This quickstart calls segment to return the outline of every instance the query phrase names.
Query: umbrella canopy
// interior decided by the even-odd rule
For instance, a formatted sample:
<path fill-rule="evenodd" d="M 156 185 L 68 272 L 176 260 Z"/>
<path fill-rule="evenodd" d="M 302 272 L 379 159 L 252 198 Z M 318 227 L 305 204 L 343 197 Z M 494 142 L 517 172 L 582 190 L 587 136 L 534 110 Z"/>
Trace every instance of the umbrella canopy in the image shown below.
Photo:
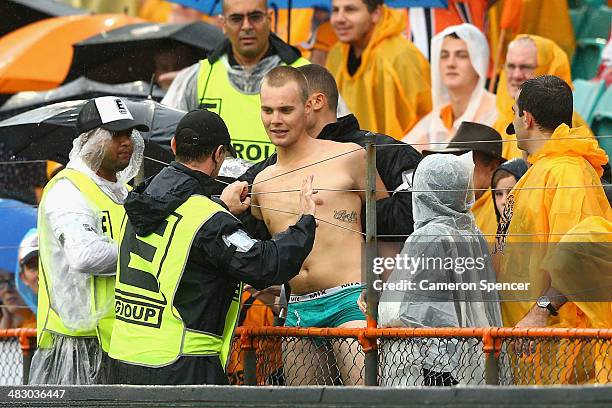
<path fill-rule="evenodd" d="M 29 111 L 0 122 L 0 143 L 15 156 L 32 160 L 52 160 L 64 164 L 68 163 L 68 156 L 72 146 L 72 142 L 76 136 L 75 126 L 78 114 L 86 100 L 60 102 Z M 151 130 L 142 134 L 145 141 L 145 156 L 150 159 L 145 159 L 145 176 L 154 174 L 164 166 L 151 158 L 166 163 L 173 160 L 169 142 L 180 119 L 184 116 L 185 112 L 167 107 L 151 100 L 129 100 L 125 102 L 135 118 L 144 120 Z"/>
<path fill-rule="evenodd" d="M 2 215 L 0 218 L 0 273 L 13 272 L 14 274 L 17 263 L 19 245 L 23 237 L 28 230 L 36 226 L 37 220 L 37 210 L 32 206 L 17 200 L 5 199 L 0 198 L 0 211 Z"/>
<path fill-rule="evenodd" d="M 0 120 L 5 119 L 23 112 L 54 103 L 71 100 L 88 99 L 107 95 L 145 99 L 148 95 L 150 91 L 150 84 L 140 81 L 114 85 L 102 83 L 90 80 L 86 78 L 80 78 L 53 90 L 37 92 L 33 91 L 20 92 L 10 97 L 0 109 Z M 164 92 L 158 87 L 153 88 L 152 98 L 159 101 L 163 98 Z"/>
<path fill-rule="evenodd" d="M 73 54 L 72 45 L 77 42 L 96 34 L 124 25 L 138 22 L 143 20 L 129 16 L 108 14 L 104 15 L 90 15 L 59 17 L 42 20 L 24 27 L 0 38 L 0 93 L 11 94 L 23 91 L 30 91 L 47 90 L 56 87 L 63 82 L 69 69 Z"/>
<path fill-rule="evenodd" d="M 156 70 L 156 62 L 159 70 L 179 70 L 204 58 L 225 38 L 221 30 L 215 26 L 202 22 L 186 24 L 161 24 L 155 23 L 133 24 L 118 28 L 89 38 L 74 45 L 74 56 L 67 81 L 82 75 L 101 82 L 114 83 L 141 80 L 148 81 Z M 162 60 L 167 55 L 166 61 Z"/>
<path fill-rule="evenodd" d="M 2 24 L 0 24 L 0 37 L 25 25 L 47 18 L 61 16 L 88 14 L 86 10 L 71 7 L 65 4 L 50 0 L 4 0 L 0 2 L 0 14 L 2 16 Z"/>
<path fill-rule="evenodd" d="M 331 0 L 270 0 L 269 5 L 271 8 L 278 9 L 306 8 L 326 6 L 331 10 Z M 172 2 L 193 8 L 210 15 L 216 15 L 221 13 L 222 0 L 169 0 Z M 448 8 L 448 0 L 385 0 L 385 5 L 395 8 L 425 7 Z"/>

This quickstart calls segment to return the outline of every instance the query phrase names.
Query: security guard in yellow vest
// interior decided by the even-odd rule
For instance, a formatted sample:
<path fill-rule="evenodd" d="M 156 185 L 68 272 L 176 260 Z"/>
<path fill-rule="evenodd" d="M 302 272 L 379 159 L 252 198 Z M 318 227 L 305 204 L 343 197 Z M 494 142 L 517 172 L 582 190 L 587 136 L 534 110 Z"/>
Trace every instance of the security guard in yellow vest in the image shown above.
<path fill-rule="evenodd" d="M 56 175 L 45 187 L 38 213 L 38 222 L 40 246 L 40 268 L 37 326 L 38 334 L 38 349 L 33 358 L 29 379 L 31 384 L 90 384 L 107 382 L 103 374 L 107 358 L 103 352 L 108 352 L 114 317 L 113 308 L 114 285 L 117 260 L 117 242 L 120 227 L 125 214 L 122 204 L 128 192 L 126 182 L 135 176 L 140 167 L 145 144 L 137 130 L 148 131 L 148 127 L 133 117 L 122 99 L 110 96 L 90 100 L 82 108 L 77 119 L 77 132 L 80 136 L 74 142 L 67 168 Z"/>
<path fill-rule="evenodd" d="M 267 135 L 260 119 L 260 102 L 259 93 L 261 81 L 267 72 L 279 65 L 301 66 L 310 63 L 302 57 L 299 50 L 285 43 L 271 32 L 271 10 L 268 9 L 266 0 L 224 0 L 221 20 L 227 39 L 214 50 L 208 58 L 188 68 L 178 75 L 170 87 L 163 103 L 176 108 L 188 111 L 199 108 L 210 110 L 220 115 L 226 123 L 232 138 L 232 143 L 239 157 L 254 162 L 259 162 L 270 156 L 275 150 Z"/>
<path fill-rule="evenodd" d="M 173 385 L 184 384 L 228 384 L 225 367 L 239 311 L 242 281 L 260 289 L 285 282 L 298 274 L 314 243 L 315 231 L 315 203 L 312 197 L 312 180 L 305 184 L 300 200 L 300 217 L 296 223 L 270 241 L 256 241 L 245 232 L 239 220 L 232 215 L 244 211 L 250 202 L 246 182 L 236 182 L 225 188 L 218 201 L 210 196 L 217 188 L 217 177 L 226 153 L 234 154 L 227 127 L 218 115 L 206 110 L 195 110 L 188 113 L 179 123 L 171 145 L 177 159 L 155 177 L 131 192 L 125 202 L 126 218 L 121 229 L 120 247 L 115 294 L 116 319 L 113 330 L 109 355 L 113 359 L 111 379 L 113 383 Z"/>

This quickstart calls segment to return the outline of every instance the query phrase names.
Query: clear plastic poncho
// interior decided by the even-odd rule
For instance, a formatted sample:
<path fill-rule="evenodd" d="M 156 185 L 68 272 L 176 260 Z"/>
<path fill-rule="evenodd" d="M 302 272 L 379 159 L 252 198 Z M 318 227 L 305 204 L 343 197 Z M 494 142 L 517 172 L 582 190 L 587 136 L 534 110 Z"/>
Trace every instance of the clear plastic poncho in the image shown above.
<path fill-rule="evenodd" d="M 50 302 L 66 327 L 72 330 L 94 330 L 99 320 L 113 306 L 111 298 L 104 306 L 98 303 L 95 311 L 91 309 L 92 301 L 91 280 L 96 276 L 112 276 L 116 273 L 117 246 L 103 231 L 101 210 L 92 207 L 70 183 L 60 179 L 46 194 L 39 208 L 40 252 L 40 257 L 46 257 L 46 271 Z M 104 357 L 97 338 L 54 336 L 52 347 L 38 349 L 33 358 L 30 374 L 30 384 L 83 384 L 104 383 L 103 368 Z M 117 182 L 111 182 L 97 175 L 107 148 L 112 140 L 112 132 L 99 128 L 82 134 L 74 140 L 67 167 L 83 173 L 92 179 L 106 195 L 118 204 L 122 204 L 128 193 L 126 183 L 138 173 L 144 156 L 144 140 L 138 131 L 132 130 L 133 153 L 127 167 L 116 174 Z"/>
<path fill-rule="evenodd" d="M 445 154 L 436 154 L 424 157 L 414 173 L 412 198 L 415 227 L 413 234 L 407 239 L 400 255 L 421 262 L 408 268 L 395 268 L 386 282 L 411 282 L 416 286 L 402 290 L 383 290 L 379 305 L 379 326 L 384 327 L 484 327 L 501 325 L 501 314 L 496 291 L 486 292 L 478 288 L 478 281 L 497 282 L 487 244 L 477 227 L 470 209 L 474 202 L 473 183 L 474 165 L 471 152 L 460 156 Z M 481 344 L 475 339 L 423 339 L 415 339 L 417 346 L 412 348 L 410 353 L 406 353 L 401 343 L 387 344 L 383 351 L 385 363 L 383 379 L 386 385 L 396 386 L 419 385 L 452 385 L 482 380 L 484 363 Z M 448 284 L 477 284 L 476 289 L 447 289 Z M 475 260 L 472 268 L 466 263 L 469 258 Z M 430 284 L 441 285 L 431 288 Z"/>

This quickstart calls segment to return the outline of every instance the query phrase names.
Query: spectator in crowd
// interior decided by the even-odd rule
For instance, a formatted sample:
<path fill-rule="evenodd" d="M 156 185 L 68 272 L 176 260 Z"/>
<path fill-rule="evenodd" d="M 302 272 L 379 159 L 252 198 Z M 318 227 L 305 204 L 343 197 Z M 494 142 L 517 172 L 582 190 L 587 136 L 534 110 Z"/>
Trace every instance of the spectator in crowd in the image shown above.
<path fill-rule="evenodd" d="M 315 203 L 312 196 L 312 177 L 304 183 L 297 205 L 300 216 L 272 241 L 256 241 L 248 235 L 234 215 L 243 211 L 249 203 L 245 182 L 237 182 L 225 188 L 219 200 L 211 199 L 211 187 L 216 188 L 216 178 L 225 159 L 226 152 L 233 153 L 227 128 L 219 116 L 207 110 L 195 110 L 186 114 L 179 123 L 171 144 L 177 160 L 130 193 L 125 202 L 127 220 L 122 232 L 116 288 L 116 318 L 109 356 L 114 359 L 111 381 L 115 383 L 162 385 L 228 384 L 225 369 L 236 323 L 239 318 L 240 296 L 244 282 L 260 289 L 287 281 L 297 275 L 303 262 L 311 251 L 315 237 Z M 152 256 L 152 261 L 133 265 L 135 256 L 140 259 L 148 254 Z"/>
<path fill-rule="evenodd" d="M 325 6 L 315 6 L 313 9 L 313 16 L 311 20 L 311 33 L 310 37 L 306 42 L 300 43 L 300 48 L 311 53 L 308 56 L 309 61 L 317 65 L 325 66 L 328 52 L 331 48 L 338 40 L 329 20 L 330 16 L 330 9 Z"/>
<path fill-rule="evenodd" d="M 320 226 L 313 251 L 302 265 L 303 273 L 289 281 L 291 292 L 285 325 L 291 327 L 332 327 L 355 328 L 365 326 L 365 317 L 355 304 L 362 290 L 359 255 L 363 241 L 361 230 L 361 214 L 364 198 L 365 153 L 358 145 L 311 138 L 306 130 L 313 103 L 308 96 L 308 82 L 300 70 L 290 67 L 277 67 L 266 75 L 261 91 L 262 107 L 261 117 L 272 140 L 277 147 L 277 162 L 260 172 L 253 183 L 251 213 L 257 218 L 264 221 L 271 234 L 278 234 L 294 219 L 295 207 L 291 201 L 291 192 L 282 198 L 264 192 L 287 189 L 299 182 L 305 167 L 324 182 L 328 192 L 320 192 L 322 204 L 319 210 L 325 223 Z M 357 346 L 348 344 L 334 350 L 334 355 L 337 369 L 345 385 L 357 385 L 363 380 L 359 374 L 363 355 L 359 353 L 350 365 L 341 356 L 348 352 L 357 353 Z M 290 384 L 321 384 L 321 379 L 327 367 L 308 367 L 291 364 L 285 359 L 285 367 L 292 370 L 285 373 Z M 301 359 L 315 352 L 322 359 L 322 352 L 309 341 L 295 345 L 295 351 L 286 357 Z M 376 197 L 380 198 L 388 196 L 380 179 L 376 177 Z M 325 157 L 335 157 L 321 166 L 307 166 Z"/>
<path fill-rule="evenodd" d="M 471 210 L 476 220 L 476 224 L 480 230 L 489 240 L 493 242 L 497 227 L 494 205 L 490 186 L 493 173 L 505 159 L 501 156 L 502 150 L 502 139 L 498 132 L 488 126 L 477 123 L 464 121 L 460 125 L 455 135 L 446 148 L 438 150 L 424 151 L 426 155 L 432 153 L 446 153 L 461 154 L 472 150 L 475 165 L 474 178 L 475 203 L 471 206 Z"/>
<path fill-rule="evenodd" d="M 424 116 L 431 111 L 431 94 L 429 74 L 429 63 L 418 49 L 402 35 L 405 25 L 402 13 L 384 6 L 381 0 L 332 0 L 331 23 L 340 41 L 331 50 L 327 58 L 327 67 L 336 79 L 340 93 L 363 127 L 377 133 L 385 134 L 399 140 Z"/>
<path fill-rule="evenodd" d="M 523 157 L 514 136 L 506 134 L 506 128 L 513 119 L 512 107 L 520 86 L 527 80 L 542 75 L 555 75 L 571 86 L 572 82 L 569 62 L 566 53 L 552 40 L 534 35 L 520 34 L 509 44 L 504 67 L 501 73 L 497 91 L 496 103 L 498 112 L 498 118 L 493 126 L 502 136 L 505 142 L 502 156 L 508 160 Z M 586 123 L 577 112 L 573 112 L 572 122 L 568 126 L 573 127 L 585 126 L 590 134 Z"/>
<path fill-rule="evenodd" d="M 400 256 L 409 259 L 423 259 L 422 265 L 406 267 L 398 263 L 386 282 L 390 283 L 412 282 L 413 288 L 402 290 L 383 290 L 379 306 L 379 326 L 384 327 L 477 327 L 500 326 L 501 318 L 497 292 L 478 289 L 453 289 L 450 283 L 471 285 L 483 280 L 495 284 L 496 279 L 487 244 L 478 229 L 470 209 L 474 202 L 473 183 L 474 165 L 471 152 L 463 155 L 437 154 L 426 156 L 419 164 L 414 174 L 412 198 L 413 202 L 414 232 L 406 241 Z M 470 382 L 461 372 L 470 371 L 473 382 L 482 377 L 484 362 L 479 360 L 467 362 L 460 359 L 472 347 L 477 347 L 474 340 L 441 339 L 424 340 L 409 353 L 401 352 L 399 344 L 388 344 L 383 349 L 384 363 L 383 384 L 387 386 L 448 386 Z M 422 291 L 423 285 L 437 284 L 439 286 Z M 463 263 L 469 259 L 473 264 Z"/>
<path fill-rule="evenodd" d="M 415 169 L 422 156 L 410 146 L 399 142 L 386 135 L 376 134 L 375 139 L 377 146 L 377 170 L 387 190 L 397 193 L 377 201 L 377 232 L 382 235 L 409 235 L 412 231 L 412 202 L 410 194 L 407 190 Z M 307 120 L 306 130 L 310 137 L 323 140 L 329 140 L 346 143 L 356 143 L 365 147 L 367 130 L 360 130 L 359 124 L 355 116 L 350 114 L 337 119 L 336 114 L 339 95 L 337 86 L 333 77 L 327 69 L 318 65 L 310 64 L 297 68 L 303 73 L 307 80 L 309 97 L 312 102 L 312 111 Z M 259 172 L 271 165 L 276 163 L 277 157 L 275 153 L 265 161 L 254 165 L 239 179 L 251 184 Z M 365 209 L 362 209 L 362 225 L 365 225 Z M 407 220 L 407 222 L 398 222 L 398 220 Z M 403 242 L 405 238 L 398 238 Z"/>
<path fill-rule="evenodd" d="M 528 163 L 522 159 L 516 158 L 501 164 L 493 173 L 491 180 L 491 189 L 493 193 L 493 197 L 497 222 L 499 222 L 509 193 L 519 180 L 528 171 Z"/>
<path fill-rule="evenodd" d="M 433 110 L 417 123 L 415 127 L 404 137 L 403 141 L 412 145 L 419 151 L 440 148 L 452 138 L 460 124 L 464 121 L 480 123 L 490 126 L 494 123 L 497 116 L 495 105 L 495 96 L 485 89 L 489 59 L 489 50 L 486 38 L 478 28 L 468 23 L 449 27 L 434 37 L 432 42 L 431 77 Z"/>
<path fill-rule="evenodd" d="M 15 285 L 21 297 L 33 313 L 37 314 L 39 275 L 39 255 L 38 236 L 36 228 L 32 228 L 26 234 L 21 241 L 18 252 L 18 261 L 15 276 Z"/>
<path fill-rule="evenodd" d="M 280 65 L 298 66 L 308 64 L 307 60 L 301 58 L 299 50 L 286 44 L 271 31 L 271 13 L 265 0 L 224 0 L 222 20 L 224 32 L 228 38 L 206 59 L 180 72 L 170 87 L 162 103 L 183 110 L 190 111 L 197 108 L 210 110 L 220 115 L 227 124 L 238 156 L 253 162 L 258 162 L 270 156 L 274 151 L 274 147 L 270 141 L 261 122 L 259 93 L 262 78 L 273 68 Z"/>
<path fill-rule="evenodd" d="M 67 167 L 56 175 L 46 186 L 39 209 L 39 222 L 40 272 L 38 300 L 38 348 L 32 360 L 29 383 L 34 384 L 91 384 L 106 382 L 107 356 L 114 317 L 114 288 L 117 263 L 117 240 L 125 212 L 122 204 L 128 193 L 127 182 L 138 173 L 143 159 L 144 141 L 138 131 L 148 131 L 148 127 L 133 117 L 123 100 L 112 95 L 88 100 L 79 113 L 76 123 L 78 137 L 74 140 Z"/>
<path fill-rule="evenodd" d="M 608 162 L 608 157 L 585 127 L 571 128 L 573 108 L 571 87 L 562 79 L 556 76 L 546 75 L 525 81 L 519 88 L 513 108 L 515 115 L 512 125 L 508 126 L 508 134 L 516 134 L 519 148 L 528 153 L 532 165 L 515 186 L 506 201 L 498 231 L 496 250 L 499 254 L 498 279 L 504 282 L 529 281 L 529 293 L 505 292 L 505 300 L 524 300 L 502 302 L 502 310 L 505 325 L 513 326 L 521 322 L 534 303 L 523 299 L 535 299 L 543 293 L 548 284 L 548 278 L 541 270 L 541 264 L 546 252 L 542 245 L 558 242 L 561 237 L 587 217 L 599 216 L 611 221 L 612 211 L 599 180 L 603 172 L 602 166 Z M 554 318 L 549 319 L 549 324 L 556 323 L 563 327 L 578 327 L 580 317 L 575 305 L 567 303 Z M 516 244 L 529 242 L 530 246 Z"/>
<path fill-rule="evenodd" d="M 23 300 L 15 289 L 15 275 L 11 272 L 0 270 L 0 329 L 21 328 L 32 328 L 36 327 L 36 317 L 29 308 L 25 305 Z"/>

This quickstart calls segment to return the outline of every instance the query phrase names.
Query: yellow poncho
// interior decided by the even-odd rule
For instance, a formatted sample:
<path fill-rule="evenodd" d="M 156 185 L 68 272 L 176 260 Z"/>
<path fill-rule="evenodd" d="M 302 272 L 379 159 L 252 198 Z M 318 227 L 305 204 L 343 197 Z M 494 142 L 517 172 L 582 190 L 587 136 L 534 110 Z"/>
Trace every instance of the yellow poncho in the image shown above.
<path fill-rule="evenodd" d="M 497 229 L 497 221 L 494 206 L 494 201 L 491 190 L 489 189 L 478 199 L 475 202 L 471 210 L 475 218 L 476 223 L 479 229 L 485 236 L 485 240 L 488 242 L 492 242 Z"/>
<path fill-rule="evenodd" d="M 383 15 L 373 32 L 369 43 L 361 57 L 361 64 L 353 76 L 349 74 L 347 67 L 350 46 L 339 42 L 331 49 L 327 61 L 327 67 L 336 79 L 341 96 L 357 118 L 362 128 L 389 135 L 400 140 L 417 122 L 431 110 L 431 94 L 429 72 L 429 64 L 420 51 L 402 35 L 406 23 L 400 12 L 383 7 Z"/>
<path fill-rule="evenodd" d="M 563 50 L 554 42 L 548 39 L 534 35 L 520 34 L 514 40 L 524 37 L 530 37 L 534 42 L 537 49 L 537 62 L 538 66 L 534 73 L 534 77 L 545 75 L 554 75 L 562 79 L 572 87 L 570 66 L 567 56 Z M 515 135 L 508 135 L 505 130 L 508 125 L 512 122 L 514 115 L 512 109 L 515 100 L 508 94 L 508 82 L 505 70 L 502 70 L 497 91 L 496 103 L 498 111 L 498 117 L 493 127 L 501 134 L 504 141 L 502 155 L 505 159 L 510 160 L 514 158 L 521 158 L 522 154 L 517 145 Z M 586 123 L 578 113 L 574 112 L 572 127 L 586 127 L 589 134 L 593 135 Z"/>
<path fill-rule="evenodd" d="M 541 264 L 549 249 L 545 244 L 558 242 L 570 230 L 589 216 L 601 216 L 612 221 L 612 211 L 602 187 L 589 187 L 601 185 L 600 177 L 603 173 L 602 165 L 608 162 L 608 157 L 584 127 L 571 129 L 563 123 L 555 131 L 551 137 L 538 152 L 529 157 L 532 166 L 518 182 L 508 197 L 500 225 L 497 247 L 498 251 L 498 279 L 503 282 L 531 282 L 529 293 L 502 293 L 502 299 L 537 299 L 549 285 L 548 277 L 541 270 Z M 534 301 L 504 302 L 502 308 L 504 325 L 515 326 L 533 305 Z M 550 323 L 562 322 L 565 327 L 573 327 L 577 322 L 572 305 L 565 305 L 560 311 L 559 319 Z M 588 139 L 568 139 L 577 137 L 588 137 Z M 574 186 L 586 186 L 581 189 Z"/>
<path fill-rule="evenodd" d="M 604 217 L 594 216 L 586 218 L 564 236 L 543 262 L 542 272 L 550 276 L 551 286 L 566 296 L 575 309 L 576 326 L 590 328 L 612 328 L 612 222 Z M 580 347 L 576 344 L 572 347 L 567 346 L 564 360 L 566 363 L 560 373 L 561 379 L 572 378 L 574 372 L 584 373 L 584 381 L 603 383 L 608 383 L 612 372 L 612 360 L 605 344 L 597 343 L 588 346 Z"/>

